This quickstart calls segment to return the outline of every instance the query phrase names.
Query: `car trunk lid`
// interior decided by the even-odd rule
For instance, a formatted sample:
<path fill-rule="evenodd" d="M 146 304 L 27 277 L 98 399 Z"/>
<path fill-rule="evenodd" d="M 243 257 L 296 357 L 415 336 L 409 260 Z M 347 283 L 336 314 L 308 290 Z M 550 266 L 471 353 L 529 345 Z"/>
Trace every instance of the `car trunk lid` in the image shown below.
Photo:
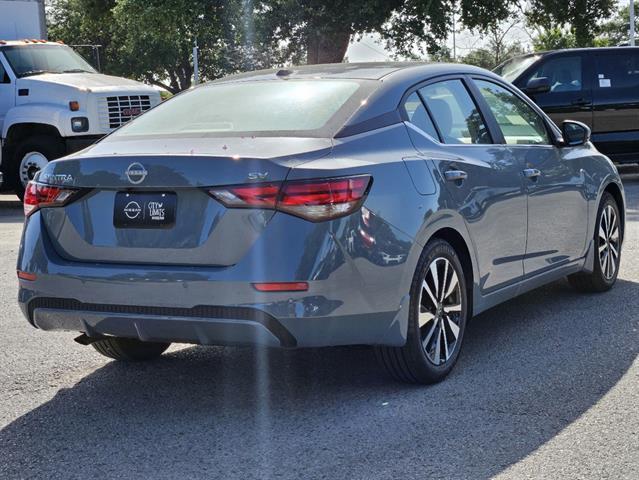
<path fill-rule="evenodd" d="M 131 264 L 227 266 L 237 263 L 247 252 L 262 232 L 274 213 L 268 210 L 250 209 L 227 209 L 207 193 L 207 187 L 263 182 L 284 181 L 291 167 L 327 155 L 330 151 L 331 141 L 324 139 L 252 139 L 218 139 L 214 148 L 197 139 L 186 146 L 173 140 L 163 141 L 150 147 L 138 144 L 122 145 L 103 143 L 81 154 L 50 163 L 40 174 L 38 181 L 84 189 L 86 193 L 75 201 L 61 208 L 43 208 L 41 212 L 43 222 L 55 249 L 63 257 L 72 261 Z M 161 215 L 161 222 L 153 222 L 154 214 L 156 219 Z"/>

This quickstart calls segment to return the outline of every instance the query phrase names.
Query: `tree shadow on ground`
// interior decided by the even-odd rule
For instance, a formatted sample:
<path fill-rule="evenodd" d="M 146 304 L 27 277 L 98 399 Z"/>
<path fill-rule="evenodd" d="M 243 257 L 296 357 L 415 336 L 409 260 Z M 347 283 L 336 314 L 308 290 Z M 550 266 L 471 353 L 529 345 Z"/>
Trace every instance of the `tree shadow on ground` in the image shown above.
<path fill-rule="evenodd" d="M 189 347 L 147 364 L 126 365 L 110 362 L 0 431 L 0 456 L 9 476 L 33 478 L 276 478 L 489 478 L 537 450 L 600 400 L 621 378 L 637 356 L 637 283 L 620 280 L 613 291 L 600 295 L 581 295 L 573 292 L 564 281 L 536 290 L 478 316 L 469 326 L 459 364 L 446 381 L 428 388 L 396 384 L 380 373 L 370 349 L 359 347 L 298 350 L 294 351 Z"/>

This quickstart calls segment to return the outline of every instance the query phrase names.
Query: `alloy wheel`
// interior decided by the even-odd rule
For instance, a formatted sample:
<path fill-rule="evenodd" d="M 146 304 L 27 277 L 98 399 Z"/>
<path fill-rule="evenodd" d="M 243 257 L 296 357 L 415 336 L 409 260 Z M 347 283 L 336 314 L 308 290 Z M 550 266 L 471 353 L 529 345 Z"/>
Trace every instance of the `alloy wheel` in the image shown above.
<path fill-rule="evenodd" d="M 600 220 L 598 241 L 598 246 L 599 258 L 601 270 L 606 280 L 611 280 L 616 273 L 619 261 L 620 244 L 619 227 L 617 215 L 612 205 L 609 204 L 604 207 Z"/>
<path fill-rule="evenodd" d="M 435 365 L 442 365 L 449 360 L 457 348 L 462 316 L 462 301 L 461 288 L 457 274 L 453 266 L 449 260 L 443 257 L 438 257 L 431 262 L 423 281 L 420 295 L 418 321 L 423 349 L 428 359 Z"/>

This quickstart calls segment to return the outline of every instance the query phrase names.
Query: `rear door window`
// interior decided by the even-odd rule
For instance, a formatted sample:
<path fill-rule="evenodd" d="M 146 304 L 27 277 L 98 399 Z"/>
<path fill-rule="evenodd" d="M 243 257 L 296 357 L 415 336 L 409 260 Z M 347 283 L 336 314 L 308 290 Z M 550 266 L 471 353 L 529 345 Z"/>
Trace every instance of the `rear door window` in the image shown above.
<path fill-rule="evenodd" d="M 415 91 L 405 100 L 404 107 L 409 122 L 417 127 L 435 139 L 440 140 L 434 125 L 419 96 Z"/>
<path fill-rule="evenodd" d="M 639 87 L 639 55 L 633 51 L 631 52 L 627 50 L 613 53 L 608 52 L 596 56 L 595 65 L 596 78 L 594 84 L 595 90 L 601 90 L 613 88 L 617 89 L 624 88 L 634 88 Z"/>
<path fill-rule="evenodd" d="M 443 143 L 450 144 L 491 144 L 492 140 L 487 128 L 479 111 L 462 81 L 455 79 L 435 83 L 423 87 L 419 91 L 426 104 L 439 131 Z"/>
<path fill-rule="evenodd" d="M 573 92 L 577 92 L 582 91 L 583 86 L 582 60 L 581 56 L 563 56 L 551 58 L 541 64 L 539 68 L 533 72 L 528 81 L 537 78 L 548 78 L 551 88 L 550 93 Z"/>
<path fill-rule="evenodd" d="M 493 114 L 502 132 L 507 144 L 514 145 L 537 145 L 550 143 L 548 133 L 543 118 L 532 109 L 527 103 L 505 88 L 492 82 L 476 79 L 475 82 Z"/>

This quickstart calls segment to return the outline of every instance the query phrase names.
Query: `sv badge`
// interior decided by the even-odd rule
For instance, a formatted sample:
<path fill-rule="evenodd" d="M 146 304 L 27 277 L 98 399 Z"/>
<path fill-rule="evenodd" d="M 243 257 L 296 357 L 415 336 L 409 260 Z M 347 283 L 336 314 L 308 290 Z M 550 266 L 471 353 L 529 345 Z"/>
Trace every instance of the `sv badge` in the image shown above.
<path fill-rule="evenodd" d="M 266 180 L 269 174 L 268 172 L 252 172 L 248 174 L 248 179 L 253 181 L 258 180 L 263 181 L 261 180 Z"/>

